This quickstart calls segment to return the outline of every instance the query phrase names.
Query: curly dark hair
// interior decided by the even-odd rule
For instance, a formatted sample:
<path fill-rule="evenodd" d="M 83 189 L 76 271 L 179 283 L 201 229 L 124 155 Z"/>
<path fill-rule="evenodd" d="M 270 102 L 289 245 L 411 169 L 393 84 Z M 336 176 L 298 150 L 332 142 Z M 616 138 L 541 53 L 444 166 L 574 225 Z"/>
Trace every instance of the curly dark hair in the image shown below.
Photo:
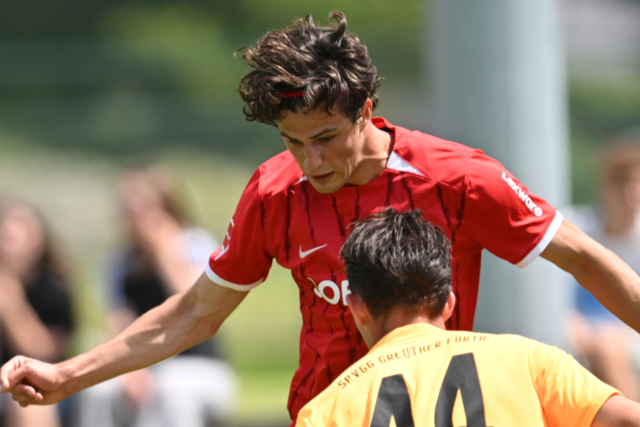
<path fill-rule="evenodd" d="M 377 91 L 382 83 L 376 69 L 372 64 L 366 48 L 355 35 L 346 34 L 347 20 L 342 12 L 334 11 L 328 16 L 339 24 L 335 27 L 316 27 L 311 15 L 296 20 L 284 30 L 271 30 L 259 40 L 255 47 L 243 47 L 237 50 L 236 54 L 242 53 L 242 57 L 253 70 L 242 78 L 237 89 L 245 103 L 243 110 L 247 120 L 274 125 L 282 118 L 283 110 L 306 113 L 322 106 L 328 114 L 343 113 L 355 123 L 360 116 L 362 107 L 366 99 L 371 99 L 374 109 L 378 103 Z"/>
<path fill-rule="evenodd" d="M 450 251 L 451 243 L 442 230 L 423 218 L 421 210 L 412 210 L 405 212 L 399 212 L 392 208 L 387 209 L 352 224 L 353 231 L 343 246 L 340 255 L 345 264 L 351 292 L 361 298 L 374 318 L 386 315 L 393 307 L 400 307 L 408 311 L 418 311 L 427 313 L 431 319 L 441 315 L 451 291 L 452 272 Z"/>

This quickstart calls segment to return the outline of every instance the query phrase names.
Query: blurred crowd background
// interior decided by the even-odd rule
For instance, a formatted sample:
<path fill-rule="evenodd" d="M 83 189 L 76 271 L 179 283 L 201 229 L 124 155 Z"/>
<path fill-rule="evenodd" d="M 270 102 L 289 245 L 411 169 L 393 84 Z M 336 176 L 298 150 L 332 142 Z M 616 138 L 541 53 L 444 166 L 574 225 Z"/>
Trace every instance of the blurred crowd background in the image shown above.
<path fill-rule="evenodd" d="M 257 164 L 285 148 L 275 129 L 245 121 L 235 87 L 247 69 L 242 60 L 233 56 L 237 48 L 253 44 L 266 30 L 286 27 L 293 19 L 310 13 L 324 25 L 330 10 L 340 9 L 347 15 L 350 30 L 367 44 L 371 57 L 384 79 L 377 113 L 397 125 L 430 132 L 430 113 L 437 105 L 430 104 L 427 65 L 429 9 L 425 0 L 369 0 L 365 6 L 358 0 L 299 2 L 291 0 L 184 0 L 113 0 L 109 2 L 94 0 L 3 0 L 0 4 L 0 197 L 16 196 L 35 207 L 58 244 L 65 262 L 76 327 L 69 340 L 68 356 L 86 350 L 108 337 L 108 315 L 112 297 L 107 277 L 109 255 L 126 240 L 117 202 L 117 178 L 132 161 L 161 162 L 174 171 L 187 210 L 194 223 L 221 241 L 240 194 Z M 574 204 L 597 203 L 597 162 L 602 144 L 622 134 L 640 133 L 640 0 L 561 0 L 568 83 L 567 99 L 570 122 L 572 198 Z M 288 419 L 285 407 L 290 381 L 297 363 L 300 320 L 297 289 L 287 273 L 275 266 L 268 281 L 253 291 L 220 331 L 221 350 L 238 373 L 240 394 L 235 418 L 238 423 L 277 422 Z"/>

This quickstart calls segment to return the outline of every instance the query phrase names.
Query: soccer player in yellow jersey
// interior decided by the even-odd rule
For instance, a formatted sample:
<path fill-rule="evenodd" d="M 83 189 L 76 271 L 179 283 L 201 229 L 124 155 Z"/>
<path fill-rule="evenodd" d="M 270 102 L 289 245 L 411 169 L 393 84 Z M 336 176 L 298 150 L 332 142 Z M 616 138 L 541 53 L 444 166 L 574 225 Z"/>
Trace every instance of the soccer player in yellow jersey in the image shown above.
<path fill-rule="evenodd" d="M 598 380 L 563 351 L 523 337 L 514 335 L 496 335 L 458 331 L 445 331 L 445 322 L 453 311 L 455 300 L 451 287 L 450 243 L 445 235 L 421 217 L 420 210 L 401 213 L 389 208 L 384 212 L 356 223 L 341 252 L 346 268 L 352 294 L 348 296 L 348 304 L 370 352 L 344 372 L 324 391 L 300 411 L 296 426 L 421 427 L 471 427 L 640 426 L 640 405 L 621 396 L 618 391 Z"/>

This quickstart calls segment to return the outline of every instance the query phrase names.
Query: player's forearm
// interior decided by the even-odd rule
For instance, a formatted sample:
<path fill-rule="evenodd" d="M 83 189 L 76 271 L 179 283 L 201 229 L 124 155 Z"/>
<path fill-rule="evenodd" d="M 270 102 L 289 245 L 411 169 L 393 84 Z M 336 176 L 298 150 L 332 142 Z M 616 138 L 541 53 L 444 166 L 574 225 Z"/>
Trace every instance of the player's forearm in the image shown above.
<path fill-rule="evenodd" d="M 174 355 L 214 335 L 227 317 L 240 303 L 248 293 L 232 290 L 213 283 L 203 274 L 192 288 L 171 298 L 139 318 L 115 338 L 86 353 L 58 365 L 62 383 L 66 396 L 121 374 L 151 365 Z"/>
<path fill-rule="evenodd" d="M 577 281 L 588 290 L 606 307 L 619 318 L 637 331 L 640 332 L 640 291 L 640 277 L 625 263 L 616 255 L 604 247 L 600 247 L 587 255 L 581 266 L 575 270 L 573 274 Z"/>
<path fill-rule="evenodd" d="M 213 335 L 219 326 L 215 324 L 215 319 L 208 318 L 199 314 L 194 292 L 187 292 L 173 297 L 139 318 L 120 334 L 111 340 L 85 353 L 58 365 L 65 391 L 68 395 L 124 373 L 146 367 L 173 356 Z"/>
<path fill-rule="evenodd" d="M 619 318 L 640 333 L 640 330 L 640 277 L 625 263 L 615 254 L 590 238 L 580 230 L 565 220 L 552 241 L 541 255 L 564 270 L 572 274 L 579 283 L 589 291 L 606 307 Z"/>

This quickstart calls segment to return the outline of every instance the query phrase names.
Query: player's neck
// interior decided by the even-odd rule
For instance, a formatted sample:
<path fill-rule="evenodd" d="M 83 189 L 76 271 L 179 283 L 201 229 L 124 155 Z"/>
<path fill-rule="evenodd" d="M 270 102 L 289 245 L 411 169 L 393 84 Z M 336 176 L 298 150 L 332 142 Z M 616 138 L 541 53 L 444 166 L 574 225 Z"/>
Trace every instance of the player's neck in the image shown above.
<path fill-rule="evenodd" d="M 385 317 L 380 326 L 379 333 L 372 337 L 376 343 L 391 331 L 404 326 L 415 324 L 429 324 L 444 330 L 446 329 L 444 318 L 442 316 L 438 316 L 432 319 L 426 313 L 406 312 L 402 310 L 394 310 Z"/>
<path fill-rule="evenodd" d="M 393 135 L 379 129 L 370 121 L 369 121 L 364 130 L 365 143 L 362 152 L 362 158 L 355 173 L 350 177 L 349 184 L 362 185 L 371 181 L 381 174 L 385 168 L 390 154 L 393 147 Z"/>

